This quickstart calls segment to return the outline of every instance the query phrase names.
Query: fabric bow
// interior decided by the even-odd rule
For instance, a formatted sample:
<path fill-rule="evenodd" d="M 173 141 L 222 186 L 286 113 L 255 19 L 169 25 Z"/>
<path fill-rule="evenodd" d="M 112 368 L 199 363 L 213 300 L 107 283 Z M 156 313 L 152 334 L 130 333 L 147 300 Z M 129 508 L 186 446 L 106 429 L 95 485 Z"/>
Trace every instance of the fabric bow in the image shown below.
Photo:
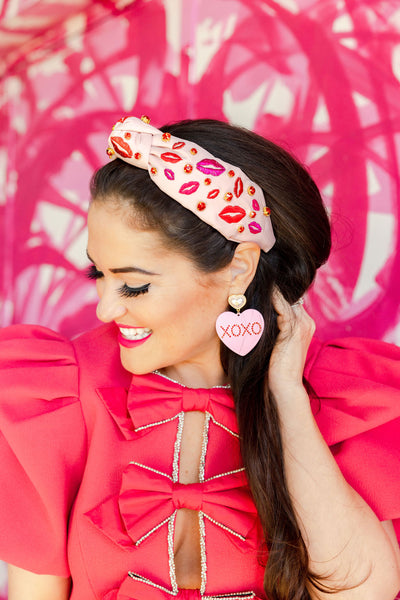
<path fill-rule="evenodd" d="M 131 439 L 136 431 L 151 425 L 174 417 L 182 411 L 200 411 L 210 413 L 214 419 L 237 435 L 238 431 L 237 420 L 232 395 L 229 389 L 221 388 L 199 389 L 187 388 L 160 375 L 154 374 L 138 376 L 133 375 L 129 392 L 122 388 L 102 388 L 97 391 L 127 440 Z"/>
<path fill-rule="evenodd" d="M 160 472 L 156 472 L 143 465 L 136 463 L 130 463 L 123 475 L 119 503 L 120 513 L 126 529 L 130 537 L 137 544 L 152 530 L 167 520 L 178 508 L 186 508 L 203 512 L 208 517 L 244 540 L 253 526 L 257 515 L 256 509 L 250 494 L 246 477 L 243 470 L 237 472 L 229 473 L 209 479 L 202 483 L 184 484 L 173 482 L 171 477 Z"/>
<path fill-rule="evenodd" d="M 148 170 L 150 177 L 156 185 L 171 197 L 221 233 L 226 238 L 237 242 L 254 241 L 266 252 L 274 245 L 275 241 L 270 218 L 270 209 L 266 207 L 263 190 L 240 169 L 216 158 L 202 147 L 194 143 L 174 136 L 167 132 L 163 132 L 140 119 L 128 116 L 121 119 L 115 124 L 108 140 L 107 154 L 112 159 L 119 158 L 137 167 Z"/>
<path fill-rule="evenodd" d="M 136 463 L 130 463 L 123 473 L 120 494 L 109 498 L 87 513 L 86 517 L 108 537 L 121 547 L 126 549 L 139 544 L 154 531 L 166 523 L 178 508 L 190 508 L 200 511 L 224 531 L 230 533 L 233 537 L 252 545 L 257 541 L 248 535 L 257 520 L 257 512 L 250 493 L 244 471 L 232 472 L 208 479 L 203 483 L 191 484 L 187 485 L 173 482 L 171 477 L 161 472 L 157 472 L 143 465 Z"/>
<path fill-rule="evenodd" d="M 169 590 L 137 574 L 130 572 L 123 581 L 119 589 L 110 590 L 103 598 L 103 600 L 172 600 L 175 598 L 179 598 L 179 594 Z M 198 600 L 260 600 L 253 591 L 246 592 L 230 592 L 223 594 L 212 595 L 208 594 L 201 595 L 198 592 Z"/>

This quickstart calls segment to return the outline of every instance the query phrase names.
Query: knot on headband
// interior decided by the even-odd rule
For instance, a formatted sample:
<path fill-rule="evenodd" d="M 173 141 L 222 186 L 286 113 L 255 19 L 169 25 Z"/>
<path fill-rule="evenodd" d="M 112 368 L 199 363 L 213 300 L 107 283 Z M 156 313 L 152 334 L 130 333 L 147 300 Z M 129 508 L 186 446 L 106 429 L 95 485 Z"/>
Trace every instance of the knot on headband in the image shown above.
<path fill-rule="evenodd" d="M 254 241 L 266 252 L 274 245 L 275 241 L 270 218 L 270 209 L 266 206 L 262 190 L 256 183 L 250 180 L 242 170 L 214 156 L 197 144 L 174 136 L 167 132 L 162 132 L 149 124 L 148 119 L 144 120 L 133 117 L 124 117 L 117 122 L 109 136 L 107 152 L 110 159 L 120 158 L 130 164 L 143 169 L 147 169 L 153 182 L 168 195 L 221 233 L 224 237 L 235 242 Z"/>

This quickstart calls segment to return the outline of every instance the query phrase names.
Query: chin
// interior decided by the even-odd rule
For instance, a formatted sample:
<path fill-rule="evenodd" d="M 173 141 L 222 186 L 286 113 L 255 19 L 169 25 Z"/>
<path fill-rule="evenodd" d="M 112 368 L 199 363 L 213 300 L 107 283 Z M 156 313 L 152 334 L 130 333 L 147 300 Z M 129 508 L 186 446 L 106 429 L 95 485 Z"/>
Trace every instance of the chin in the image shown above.
<path fill-rule="evenodd" d="M 145 375 L 152 372 L 157 369 L 157 366 L 150 364 L 146 362 L 135 360 L 131 357 L 127 357 L 124 350 L 121 350 L 120 355 L 121 363 L 125 370 L 135 375 Z"/>

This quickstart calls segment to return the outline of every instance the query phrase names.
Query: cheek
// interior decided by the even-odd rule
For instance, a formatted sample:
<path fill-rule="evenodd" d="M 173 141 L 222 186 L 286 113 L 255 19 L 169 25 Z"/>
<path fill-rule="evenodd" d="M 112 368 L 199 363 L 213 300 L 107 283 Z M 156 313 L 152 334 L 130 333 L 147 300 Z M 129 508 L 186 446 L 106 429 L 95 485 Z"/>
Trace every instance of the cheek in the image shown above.
<path fill-rule="evenodd" d="M 180 312 L 182 318 L 186 318 L 188 325 L 197 335 L 203 332 L 208 334 L 210 330 L 214 330 L 216 320 L 219 314 L 224 311 L 226 305 L 225 300 L 219 297 L 219 295 L 212 290 L 206 289 L 201 289 L 189 299 L 187 303 L 180 308 Z"/>
<path fill-rule="evenodd" d="M 101 299 L 102 295 L 103 295 L 104 285 L 104 281 L 101 279 L 97 279 L 96 282 L 96 289 L 98 297 Z"/>
<path fill-rule="evenodd" d="M 225 289 L 221 290 L 218 286 L 213 287 L 197 285 L 188 289 L 184 286 L 177 286 L 172 290 L 164 291 L 146 299 L 141 307 L 137 306 L 138 310 L 150 326 L 161 333 L 161 328 L 164 333 L 174 332 L 179 329 L 179 338 L 183 330 L 187 332 L 186 336 L 195 335 L 197 339 L 200 333 L 208 335 L 215 330 L 215 323 L 218 315 L 227 308 L 227 303 Z"/>
<path fill-rule="evenodd" d="M 208 286 L 201 289 L 196 296 L 195 301 L 197 304 L 198 311 L 202 313 L 207 318 L 216 320 L 219 314 L 225 310 L 228 306 L 225 288 L 221 289 L 221 286 L 216 285 L 213 287 Z"/>
<path fill-rule="evenodd" d="M 183 335 L 187 341 L 193 336 L 194 332 L 199 330 L 199 326 L 205 318 L 205 312 L 199 304 L 197 295 L 193 294 L 183 294 L 177 291 L 174 295 L 168 298 L 164 298 L 161 302 L 151 308 L 147 314 L 152 316 L 152 322 L 156 325 L 158 324 L 160 332 L 170 337 L 168 342 L 172 343 Z"/>

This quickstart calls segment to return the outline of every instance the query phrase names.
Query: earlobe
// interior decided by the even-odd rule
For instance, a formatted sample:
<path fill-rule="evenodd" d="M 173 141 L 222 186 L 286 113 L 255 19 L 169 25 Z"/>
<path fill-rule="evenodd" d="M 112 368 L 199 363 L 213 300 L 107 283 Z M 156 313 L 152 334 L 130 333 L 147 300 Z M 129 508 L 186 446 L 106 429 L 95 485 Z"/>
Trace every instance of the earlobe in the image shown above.
<path fill-rule="evenodd" d="M 254 278 L 257 268 L 260 256 L 260 248 L 256 243 L 250 242 L 241 242 L 237 247 L 230 265 L 231 271 L 231 293 L 244 293 Z"/>

